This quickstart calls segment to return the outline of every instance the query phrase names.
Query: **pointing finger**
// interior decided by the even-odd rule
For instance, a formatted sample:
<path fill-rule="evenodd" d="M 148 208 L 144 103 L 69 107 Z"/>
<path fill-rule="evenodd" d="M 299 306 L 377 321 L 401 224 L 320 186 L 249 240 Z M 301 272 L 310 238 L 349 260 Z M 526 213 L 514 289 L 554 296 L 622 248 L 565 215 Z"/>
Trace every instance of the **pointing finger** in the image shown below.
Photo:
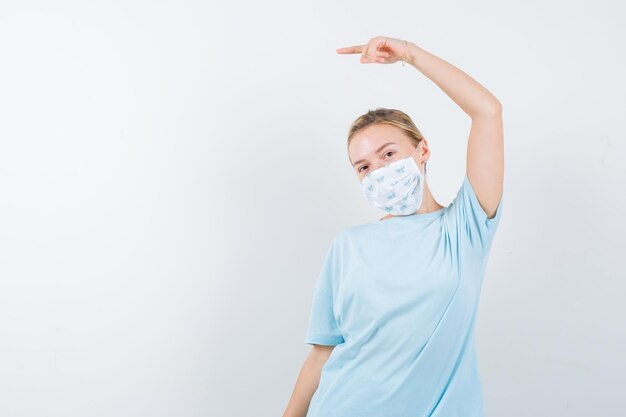
<path fill-rule="evenodd" d="M 361 52 L 366 45 L 356 45 L 354 46 L 339 48 L 335 51 L 341 54 L 350 54 L 361 53 Z"/>

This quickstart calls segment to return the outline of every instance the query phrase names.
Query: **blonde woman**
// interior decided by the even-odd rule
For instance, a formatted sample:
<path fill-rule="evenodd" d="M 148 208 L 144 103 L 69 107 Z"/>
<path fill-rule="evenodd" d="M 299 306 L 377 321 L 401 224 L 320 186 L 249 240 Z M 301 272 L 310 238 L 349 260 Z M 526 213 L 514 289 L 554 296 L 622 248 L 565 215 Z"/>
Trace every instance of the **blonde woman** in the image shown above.
<path fill-rule="evenodd" d="M 472 120 L 467 147 L 466 173 L 454 200 L 445 207 L 434 200 L 427 183 L 428 144 L 409 116 L 399 110 L 381 108 L 369 111 L 355 120 L 348 133 L 348 155 L 364 197 L 387 214 L 378 220 L 343 229 L 332 240 L 315 287 L 305 342 L 312 346 L 300 373 L 283 417 L 422 417 L 483 417 L 483 399 L 475 345 L 475 322 L 483 276 L 491 245 L 502 211 L 503 179 L 503 129 L 501 104 L 489 91 L 461 70 L 410 42 L 378 35 L 366 44 L 337 49 L 339 54 L 360 54 L 360 63 L 389 64 L 399 62 L 412 66 L 439 86 Z"/>

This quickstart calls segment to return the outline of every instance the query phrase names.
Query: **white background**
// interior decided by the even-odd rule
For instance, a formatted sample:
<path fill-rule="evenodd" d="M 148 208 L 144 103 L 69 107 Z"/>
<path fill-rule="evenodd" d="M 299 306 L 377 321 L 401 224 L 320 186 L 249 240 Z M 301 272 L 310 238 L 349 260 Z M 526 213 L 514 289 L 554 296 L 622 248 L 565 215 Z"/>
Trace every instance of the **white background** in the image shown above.
<path fill-rule="evenodd" d="M 346 135 L 351 122 L 370 108 L 399 108 L 411 116 L 430 144 L 429 185 L 437 202 L 448 205 L 462 183 L 470 118 L 433 83 L 411 66 L 359 64 L 358 55 L 338 55 L 335 48 L 364 43 L 376 35 L 407 39 L 465 71 L 491 91 L 503 104 L 505 131 L 505 209 L 493 244 L 482 292 L 477 327 L 479 359 L 487 416 L 621 416 L 626 382 L 624 219 L 626 81 L 624 9 L 618 1 L 443 2 L 131 1 L 90 2 L 0 2 L 0 416 L 281 416 L 309 347 L 304 340 L 314 283 L 330 241 L 338 230 L 382 217 L 361 195 L 346 152 Z"/>

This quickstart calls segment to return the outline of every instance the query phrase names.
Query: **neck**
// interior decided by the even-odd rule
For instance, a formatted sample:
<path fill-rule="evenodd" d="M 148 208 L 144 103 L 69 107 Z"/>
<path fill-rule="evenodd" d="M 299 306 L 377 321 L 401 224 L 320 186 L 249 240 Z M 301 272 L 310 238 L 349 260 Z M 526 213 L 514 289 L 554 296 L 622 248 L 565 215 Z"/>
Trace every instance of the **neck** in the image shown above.
<path fill-rule="evenodd" d="M 436 202 L 430 191 L 427 180 L 424 184 L 424 192 L 423 201 L 421 206 L 416 212 L 416 214 L 429 213 L 440 209 L 444 207 L 440 203 Z"/>

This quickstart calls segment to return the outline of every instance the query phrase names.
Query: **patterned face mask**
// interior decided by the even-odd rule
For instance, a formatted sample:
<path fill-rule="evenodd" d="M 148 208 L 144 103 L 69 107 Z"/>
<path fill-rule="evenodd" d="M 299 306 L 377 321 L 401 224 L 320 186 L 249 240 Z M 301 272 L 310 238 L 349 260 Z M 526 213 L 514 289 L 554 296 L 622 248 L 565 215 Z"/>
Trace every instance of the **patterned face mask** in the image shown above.
<path fill-rule="evenodd" d="M 361 182 L 361 190 L 363 194 L 372 204 L 388 213 L 396 215 L 410 215 L 420 208 L 423 198 L 424 181 L 426 169 L 423 176 L 413 157 L 417 151 L 418 147 L 412 155 L 388 164 L 373 171 L 363 178 Z"/>

